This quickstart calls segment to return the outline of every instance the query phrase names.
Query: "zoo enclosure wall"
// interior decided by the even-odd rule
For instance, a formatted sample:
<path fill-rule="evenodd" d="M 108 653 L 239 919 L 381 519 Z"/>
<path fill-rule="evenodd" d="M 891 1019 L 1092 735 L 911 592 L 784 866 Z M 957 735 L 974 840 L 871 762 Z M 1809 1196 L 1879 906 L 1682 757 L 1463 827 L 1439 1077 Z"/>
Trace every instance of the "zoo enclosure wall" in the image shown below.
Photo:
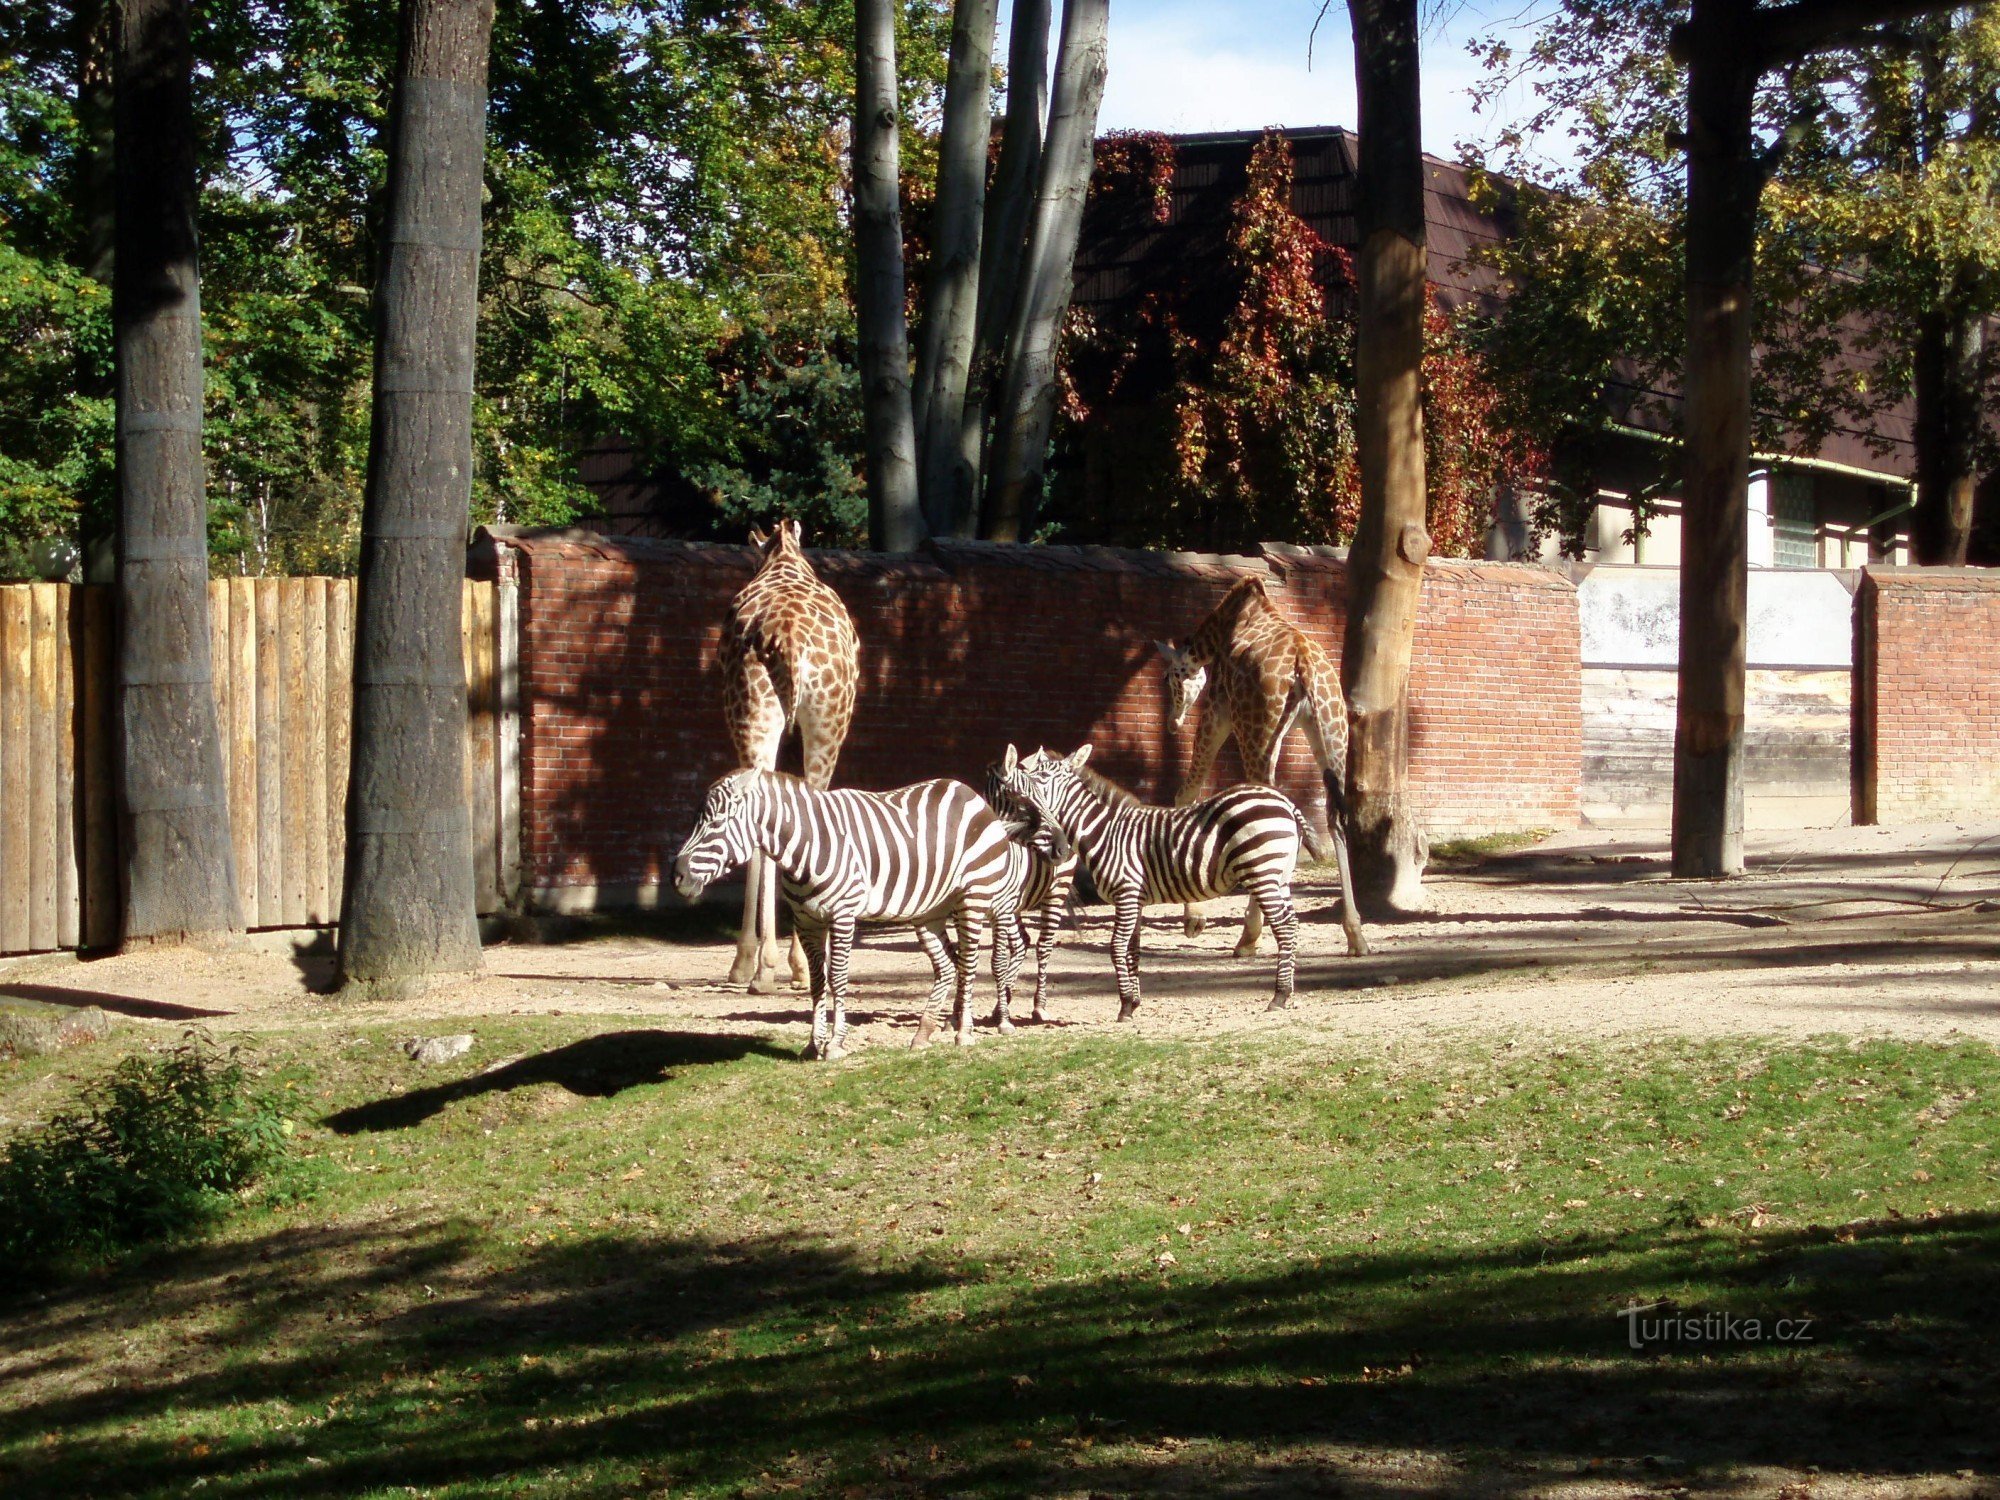
<path fill-rule="evenodd" d="M 882 789 L 937 775 L 977 782 L 1003 746 L 1095 747 L 1094 763 L 1148 799 L 1169 800 L 1186 772 L 1193 736 L 1170 733 L 1155 640 L 1186 636 L 1239 578 L 1262 577 L 1280 609 L 1338 656 L 1344 623 L 1345 563 L 1329 550 L 1267 546 L 1249 557 L 943 542 L 908 557 L 816 550 L 811 561 L 854 616 L 862 647 L 857 714 L 840 760 L 837 784 Z M 728 602 L 755 571 L 751 548 L 492 528 L 475 548 L 475 571 L 518 583 L 521 637 L 521 865 L 525 899 L 544 909 L 578 911 L 661 901 L 675 850 L 694 824 L 705 787 L 734 764 L 723 716 L 719 645 Z M 1578 613 L 1574 586 L 1542 566 L 1432 560 L 1423 591 L 1411 687 L 1411 777 L 1431 838 L 1575 825 L 1578 816 L 1581 727 Z M 1290 737 L 1277 781 L 1323 824 L 1324 791 L 1301 735 Z M 1210 781 L 1217 788 L 1243 776 L 1232 744 Z"/>

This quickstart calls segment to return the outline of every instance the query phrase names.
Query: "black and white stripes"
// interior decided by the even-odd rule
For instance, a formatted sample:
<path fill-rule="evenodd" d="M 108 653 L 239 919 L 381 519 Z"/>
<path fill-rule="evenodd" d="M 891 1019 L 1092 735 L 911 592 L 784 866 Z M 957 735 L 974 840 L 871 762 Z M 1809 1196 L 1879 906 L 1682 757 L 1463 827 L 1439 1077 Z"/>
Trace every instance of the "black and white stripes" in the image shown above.
<path fill-rule="evenodd" d="M 1006 828 L 974 790 L 953 780 L 933 780 L 883 794 L 849 790 L 818 791 L 784 773 L 744 770 L 727 775 L 710 787 L 699 822 L 675 860 L 676 887 L 689 899 L 756 852 L 769 855 L 782 873 L 784 895 L 806 948 L 814 1003 L 813 1038 L 807 1054 L 831 1060 L 843 1055 L 848 967 L 856 926 L 861 923 L 910 925 L 917 928 L 938 979 L 916 1039 L 928 1041 L 942 995 L 956 984 L 959 1043 L 971 1042 L 969 982 L 985 929 L 996 921 L 1015 929 L 1018 880 Z M 959 942 L 955 965 L 932 927 L 955 925 Z"/>
<path fill-rule="evenodd" d="M 1294 804 L 1274 787 L 1242 784 L 1199 802 L 1171 808 L 1147 806 L 1088 769 L 1089 744 L 1066 758 L 1041 751 L 1021 762 L 1007 782 L 1008 789 L 1027 799 L 1075 844 L 1099 892 L 1114 903 L 1113 961 L 1120 999 L 1120 1020 L 1128 1019 L 1139 1005 L 1138 950 L 1141 907 L 1147 903 L 1201 901 L 1242 889 L 1255 901 L 1279 943 L 1279 960 L 1272 1009 L 1288 1006 L 1294 987 L 1298 923 L 1289 892 L 1306 826 Z"/>

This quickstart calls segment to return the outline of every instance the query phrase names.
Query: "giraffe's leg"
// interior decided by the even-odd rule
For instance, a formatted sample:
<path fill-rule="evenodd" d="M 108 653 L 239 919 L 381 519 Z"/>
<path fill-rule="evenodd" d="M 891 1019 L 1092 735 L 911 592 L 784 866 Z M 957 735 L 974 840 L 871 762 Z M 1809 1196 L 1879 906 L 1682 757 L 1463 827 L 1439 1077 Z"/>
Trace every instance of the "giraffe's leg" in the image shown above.
<path fill-rule="evenodd" d="M 749 986 L 751 993 L 760 994 L 776 993 L 780 987 L 776 977 L 780 959 L 780 950 L 777 932 L 778 897 L 781 877 L 773 861 L 761 855 L 754 858 L 760 874 L 758 913 L 758 950 L 757 971 Z M 801 959 L 804 953 L 794 933 L 794 951 Z"/>
<path fill-rule="evenodd" d="M 957 957 L 958 966 L 955 1041 L 961 1048 L 974 1045 L 971 987 L 977 968 L 977 961 L 989 916 L 985 909 L 966 906 L 957 917 L 958 946 Z"/>
<path fill-rule="evenodd" d="M 772 861 L 759 853 L 746 863 L 743 925 L 730 975 L 731 982 L 750 984 L 753 993 L 765 993 L 758 986 L 766 965 L 766 939 L 775 921 L 778 876 Z M 746 667 L 744 723 L 731 728 L 740 764 L 766 771 L 775 768 L 785 725 L 784 712 L 764 665 L 753 660 Z"/>
<path fill-rule="evenodd" d="M 851 719 L 853 698 L 850 662 L 849 679 L 844 688 L 832 679 L 836 670 L 824 666 L 807 674 L 798 684 L 795 720 L 800 739 L 804 779 L 814 790 L 828 790 Z M 790 953 L 791 983 L 796 988 L 803 982 L 805 971 L 795 932 Z"/>
<path fill-rule="evenodd" d="M 813 1018 L 813 1037 L 802 1054 L 808 1061 L 822 1056 L 824 1030 L 822 1018 L 828 998 L 828 985 L 826 955 L 826 932 L 822 929 L 807 929 L 804 934 L 810 972 Z"/>
<path fill-rule="evenodd" d="M 730 983 L 752 983 L 756 980 L 761 954 L 760 932 L 761 924 L 761 893 L 763 885 L 764 859 L 754 854 L 745 866 L 744 908 L 737 949 L 728 977 Z"/>
<path fill-rule="evenodd" d="M 1138 937 L 1141 913 L 1141 896 L 1137 888 L 1120 891 L 1116 896 L 1112 953 L 1120 1005 L 1118 1020 L 1129 1020 L 1136 1011 L 1141 1000 L 1137 965 Z"/>
<path fill-rule="evenodd" d="M 938 1017 L 942 1014 L 948 998 L 956 989 L 957 971 L 943 933 L 939 928 L 920 927 L 916 930 L 919 943 L 933 968 L 935 981 L 919 1018 L 916 1032 L 911 1043 L 913 1048 L 928 1045 L 936 1030 Z"/>
<path fill-rule="evenodd" d="M 1328 788 L 1328 824 L 1341 890 L 1341 923 L 1351 956 L 1364 956 L 1369 952 L 1356 903 L 1348 850 L 1345 804 L 1347 734 L 1344 722 L 1325 726 L 1318 714 L 1308 715 L 1305 732 Z"/>
<path fill-rule="evenodd" d="M 1175 799 L 1175 806 L 1184 806 L 1199 799 L 1221 749 L 1231 733 L 1233 719 L 1212 698 L 1204 707 L 1194 757 L 1188 775 Z M 1206 903 L 1190 902 L 1183 906 L 1184 935 L 1191 938 L 1200 935 L 1206 924 Z"/>
<path fill-rule="evenodd" d="M 839 918 L 829 925 L 826 937 L 827 986 L 831 999 L 831 1022 L 827 1041 L 819 1056 L 826 1061 L 835 1061 L 847 1055 L 844 1042 L 847 1029 L 845 1006 L 850 957 L 855 933 L 854 918 Z"/>
<path fill-rule="evenodd" d="M 1298 920 L 1287 888 L 1275 879 L 1267 878 L 1253 887 L 1252 898 L 1263 911 L 1277 939 L 1279 953 L 1275 991 L 1267 1009 L 1277 1010 L 1289 1008 L 1294 993 Z"/>

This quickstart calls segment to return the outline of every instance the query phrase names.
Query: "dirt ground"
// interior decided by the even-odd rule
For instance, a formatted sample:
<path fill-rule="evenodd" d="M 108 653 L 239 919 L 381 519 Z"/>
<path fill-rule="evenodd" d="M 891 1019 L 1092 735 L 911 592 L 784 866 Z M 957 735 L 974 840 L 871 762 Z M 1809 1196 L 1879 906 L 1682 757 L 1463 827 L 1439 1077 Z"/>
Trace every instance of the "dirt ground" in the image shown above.
<path fill-rule="evenodd" d="M 1346 957 L 1330 878 L 1310 871 L 1297 888 L 1303 915 L 1298 997 L 1289 1013 L 1266 1014 L 1274 957 L 1233 958 L 1242 898 L 1216 903 L 1207 933 L 1186 939 L 1176 909 L 1152 909 L 1143 940 L 1144 1005 L 1132 1027 L 1140 1035 L 1197 1035 L 1285 1026 L 1351 1042 L 1473 1031 L 1550 1037 L 1647 1033 L 1869 1034 L 2000 1039 L 2000 823 L 1886 829 L 1833 827 L 1751 836 L 1750 873 L 1733 881 L 1687 882 L 1668 878 L 1664 833 L 1565 832 L 1529 849 L 1434 871 L 1428 883 L 1434 910 L 1420 920 L 1370 927 L 1371 955 Z M 376 1015 L 414 1023 L 517 1011 L 670 1018 L 679 1029 L 754 1032 L 803 1042 L 809 1009 L 803 993 L 756 996 L 721 981 L 731 954 L 724 942 L 666 936 L 686 922 L 579 932 L 566 942 L 503 942 L 487 948 L 483 975 L 393 1004 L 362 1004 L 325 994 L 332 960 L 288 933 L 257 934 L 231 954 L 147 953 L 84 961 L 62 955 L 0 961 L 0 996 L 100 1007 L 164 1025 L 199 1019 L 215 1031 L 354 1022 Z M 855 960 L 849 1022 L 860 1046 L 906 1042 L 929 984 L 928 968 L 907 932 L 867 933 Z M 1052 963 L 1051 1016 L 1061 1026 L 1113 1026 L 1117 1005 L 1108 956 L 1109 908 L 1082 909 Z"/>

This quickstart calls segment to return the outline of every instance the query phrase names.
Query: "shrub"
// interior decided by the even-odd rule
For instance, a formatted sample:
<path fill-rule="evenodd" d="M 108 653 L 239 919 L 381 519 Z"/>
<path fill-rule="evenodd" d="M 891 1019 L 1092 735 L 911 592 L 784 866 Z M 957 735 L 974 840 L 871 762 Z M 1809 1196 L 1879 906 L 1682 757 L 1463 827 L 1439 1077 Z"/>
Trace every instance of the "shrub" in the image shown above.
<path fill-rule="evenodd" d="M 234 1050 L 226 1054 L 192 1031 L 178 1046 L 161 1058 L 128 1057 L 106 1079 L 84 1090 L 80 1106 L 9 1142 L 0 1157 L 0 1264 L 96 1263 L 140 1244 L 199 1232 L 224 1214 L 238 1192 L 285 1158 L 290 1123 L 273 1101 L 255 1092 Z"/>

